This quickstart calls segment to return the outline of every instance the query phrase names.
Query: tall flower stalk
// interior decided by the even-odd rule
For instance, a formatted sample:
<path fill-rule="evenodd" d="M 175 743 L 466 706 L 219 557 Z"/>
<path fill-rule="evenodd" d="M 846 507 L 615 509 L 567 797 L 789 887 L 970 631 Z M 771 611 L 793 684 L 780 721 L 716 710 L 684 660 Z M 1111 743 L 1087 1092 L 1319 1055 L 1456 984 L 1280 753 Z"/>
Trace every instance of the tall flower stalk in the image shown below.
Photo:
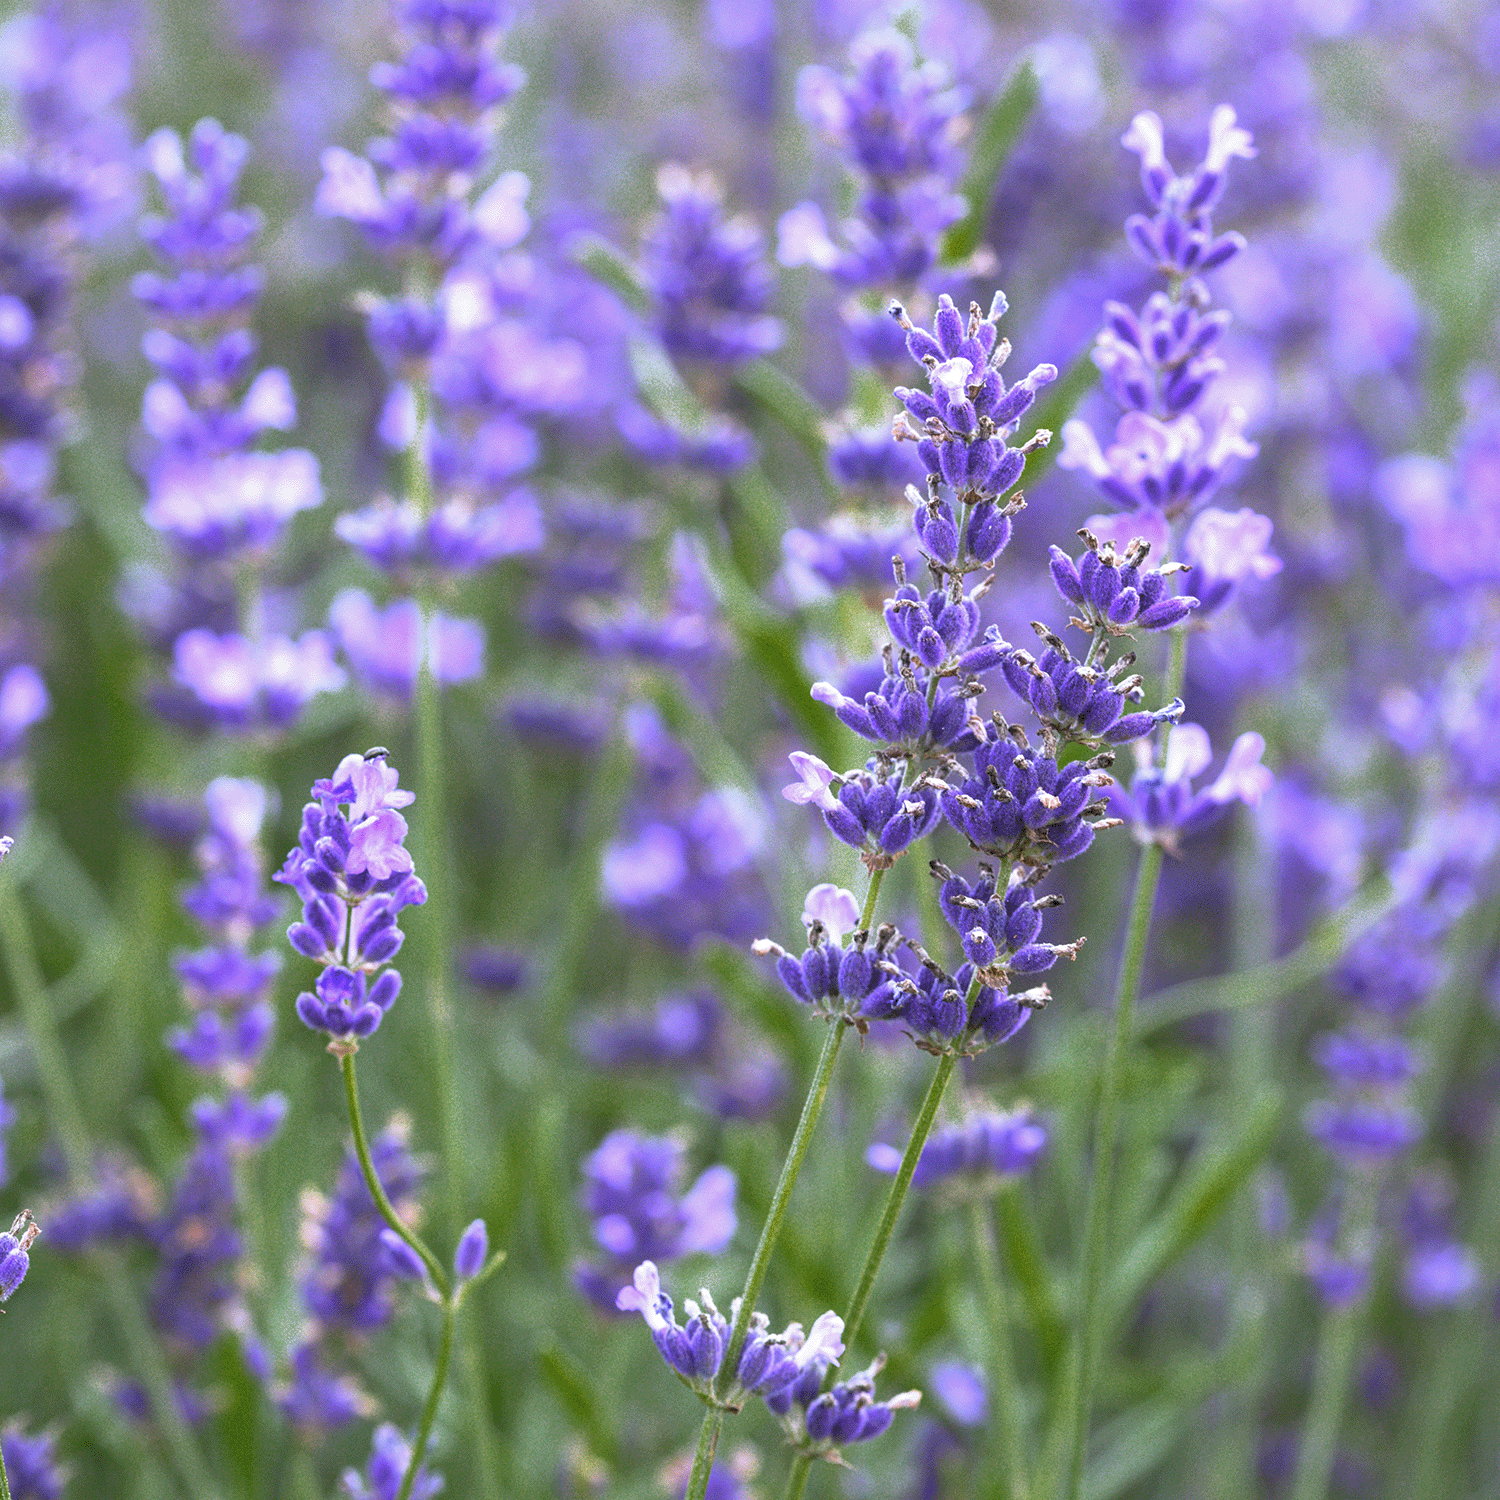
<path fill-rule="evenodd" d="M 314 801 L 304 807 L 300 837 L 277 878 L 298 892 L 304 915 L 287 933 L 294 949 L 323 965 L 313 990 L 299 994 L 296 1009 L 305 1026 L 328 1037 L 327 1050 L 338 1060 L 356 1157 L 370 1196 L 387 1226 L 381 1237 L 398 1270 L 421 1281 L 442 1312 L 437 1360 L 395 1500 L 409 1500 L 415 1492 L 432 1493 L 422 1473 L 438 1403 L 447 1379 L 460 1304 L 469 1287 L 493 1273 L 504 1256 L 488 1254 L 488 1233 L 482 1220 L 474 1220 L 459 1237 L 451 1273 L 396 1208 L 383 1185 L 362 1118 L 354 1061 L 361 1041 L 373 1035 L 401 991 L 401 974 L 390 964 L 404 941 L 396 920 L 403 909 L 426 902 L 427 891 L 404 844 L 408 826 L 398 810 L 412 803 L 415 793 L 401 789 L 383 750 L 345 757 L 332 777 L 313 784 Z M 383 1428 L 377 1434 L 372 1469 L 391 1462 Z"/>

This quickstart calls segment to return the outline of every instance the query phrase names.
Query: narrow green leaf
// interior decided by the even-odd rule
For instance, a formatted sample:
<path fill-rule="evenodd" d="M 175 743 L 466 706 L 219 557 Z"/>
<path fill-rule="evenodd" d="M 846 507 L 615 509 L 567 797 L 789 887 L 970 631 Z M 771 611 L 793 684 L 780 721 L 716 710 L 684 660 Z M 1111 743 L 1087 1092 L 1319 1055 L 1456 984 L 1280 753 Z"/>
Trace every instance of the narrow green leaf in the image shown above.
<path fill-rule="evenodd" d="M 826 476 L 827 446 L 823 429 L 824 414 L 806 390 L 779 367 L 762 358 L 750 361 L 738 368 L 733 377 L 735 385 L 776 420 L 781 423 L 804 450 L 829 488 L 833 488 Z"/>
<path fill-rule="evenodd" d="M 650 294 L 640 281 L 634 268 L 619 249 L 598 235 L 585 232 L 574 236 L 568 247 L 573 260 L 611 290 L 630 308 L 639 313 L 649 312 L 652 302 Z"/>
<path fill-rule="evenodd" d="M 612 1462 L 616 1451 L 614 1431 L 596 1397 L 596 1374 L 585 1367 L 577 1357 L 555 1342 L 539 1349 L 538 1358 L 544 1380 L 573 1420 L 586 1432 L 591 1447 L 599 1454 Z"/>
<path fill-rule="evenodd" d="M 946 231 L 941 259 L 952 265 L 973 253 L 981 242 L 995 187 L 1038 100 L 1038 79 L 1030 61 L 1024 60 L 1017 66 L 979 128 L 962 185 L 969 206 L 966 214 Z"/>
<path fill-rule="evenodd" d="M 1281 1119 L 1282 1100 L 1280 1092 L 1268 1090 L 1251 1103 L 1231 1141 L 1211 1140 L 1200 1147 L 1165 1207 L 1140 1233 L 1111 1276 L 1110 1297 L 1117 1315 L 1122 1315 L 1154 1279 L 1205 1235 L 1265 1156 L 1274 1141 Z"/>
<path fill-rule="evenodd" d="M 1320 976 L 1339 959 L 1351 942 L 1381 919 L 1390 909 L 1393 899 L 1389 882 L 1381 876 L 1359 891 L 1347 904 L 1317 927 L 1297 949 L 1280 959 L 1238 973 L 1185 982 L 1146 998 L 1137 1012 L 1136 1036 L 1140 1037 L 1196 1016 L 1275 1002 Z"/>
<path fill-rule="evenodd" d="M 645 334 L 635 333 L 628 340 L 628 356 L 633 376 L 641 395 L 658 417 L 685 432 L 694 433 L 702 431 L 709 421 L 709 414 L 686 384 L 659 341 Z"/>

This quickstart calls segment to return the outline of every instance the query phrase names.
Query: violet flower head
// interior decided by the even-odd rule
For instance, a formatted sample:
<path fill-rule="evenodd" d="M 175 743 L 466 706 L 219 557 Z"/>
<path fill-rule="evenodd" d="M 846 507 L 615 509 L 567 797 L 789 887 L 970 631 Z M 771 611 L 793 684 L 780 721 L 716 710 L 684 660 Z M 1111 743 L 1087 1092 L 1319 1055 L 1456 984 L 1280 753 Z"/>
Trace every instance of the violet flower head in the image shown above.
<path fill-rule="evenodd" d="M 1236 800 L 1254 808 L 1272 785 L 1273 773 L 1260 762 L 1266 746 L 1261 735 L 1249 731 L 1236 739 L 1217 778 L 1197 790 L 1190 783 L 1212 763 L 1213 753 L 1207 733 L 1199 724 L 1180 724 L 1171 732 L 1164 764 L 1159 766 L 1144 754 L 1127 793 L 1115 787 L 1110 799 L 1143 842 L 1157 841 L 1175 852 L 1181 840 L 1211 826 Z"/>
<path fill-rule="evenodd" d="M 1208 144 L 1203 161 L 1187 176 L 1177 176 L 1166 157 L 1162 121 L 1152 110 L 1135 116 L 1121 143 L 1140 157 L 1142 185 L 1156 216 L 1133 215 L 1126 223 L 1127 237 L 1138 255 L 1165 274 L 1179 276 L 1206 273 L 1225 263 L 1243 247 L 1243 239 L 1235 234 L 1214 235 L 1210 215 L 1225 192 L 1229 162 L 1235 159 L 1253 159 L 1256 153 L 1251 133 L 1238 125 L 1233 107 L 1223 103 L 1210 116 Z"/>
<path fill-rule="evenodd" d="M 1047 1144 L 1047 1131 L 1026 1107 L 1007 1113 L 979 1112 L 957 1125 L 943 1127 L 934 1132 L 922 1149 L 912 1179 L 913 1186 L 926 1189 L 949 1181 L 979 1192 L 990 1192 L 1030 1171 Z M 883 1173 L 893 1174 L 900 1168 L 901 1150 L 878 1140 L 867 1149 L 866 1164 Z"/>
<path fill-rule="evenodd" d="M 346 1154 L 332 1198 L 313 1193 L 304 1194 L 302 1239 L 310 1254 L 300 1283 L 304 1305 L 326 1333 L 336 1329 L 359 1335 L 387 1323 L 392 1315 L 395 1283 L 399 1274 L 381 1236 L 387 1226 L 372 1198 L 353 1150 Z M 399 1121 L 380 1133 L 371 1143 L 371 1156 L 379 1181 L 403 1221 L 413 1223 L 419 1211 L 418 1195 L 427 1168 L 407 1151 L 405 1123 Z"/>
<path fill-rule="evenodd" d="M 641 275 L 655 302 L 657 327 L 663 346 L 676 357 L 729 365 L 766 354 L 779 347 L 783 336 L 780 323 L 766 311 L 775 288 L 760 230 L 746 218 L 725 219 L 721 209 L 722 191 L 711 174 L 694 172 L 671 162 L 658 170 L 657 185 L 663 207 L 642 238 Z"/>
<path fill-rule="evenodd" d="M 685 1299 L 686 1325 L 677 1322 L 672 1298 L 662 1289 L 658 1267 L 648 1260 L 635 1267 L 631 1284 L 619 1292 L 615 1304 L 620 1311 L 639 1311 L 666 1363 L 696 1394 L 715 1401 L 714 1384 L 729 1343 L 730 1321 L 738 1314 L 738 1298 L 731 1307 L 729 1320 L 722 1315 L 705 1289 L 700 1303 Z M 764 1313 L 752 1313 L 738 1366 L 722 1399 L 727 1407 L 738 1407 L 752 1394 L 760 1394 L 769 1404 L 799 1380 L 820 1385 L 825 1371 L 843 1355 L 843 1320 L 830 1311 L 820 1315 L 809 1332 L 795 1322 L 779 1334 L 772 1333 Z"/>
<path fill-rule="evenodd" d="M 473 681 L 484 673 L 484 630 L 478 621 L 434 612 L 425 622 L 416 599 L 396 599 L 382 609 L 361 589 L 345 589 L 334 598 L 329 609 L 329 625 L 358 682 L 368 690 L 402 703 L 412 702 L 421 665 L 424 638 L 428 665 L 435 681 L 444 686 Z"/>
<path fill-rule="evenodd" d="M 1268 550 L 1273 524 L 1269 518 L 1245 507 L 1233 513 L 1209 506 L 1196 514 L 1183 539 L 1183 558 L 1193 571 L 1193 583 L 1199 594 L 1199 616 L 1207 616 L 1227 603 L 1238 585 L 1247 580 L 1270 578 L 1282 570 L 1282 561 Z"/>
<path fill-rule="evenodd" d="M 314 696 L 342 688 L 348 678 L 333 658 L 332 641 L 324 631 L 310 630 L 295 638 L 275 634 L 258 640 L 236 633 L 222 634 L 196 627 L 178 636 L 173 649 L 173 678 L 191 697 L 180 716 L 195 724 L 240 733 L 283 729 L 291 725 Z"/>
<path fill-rule="evenodd" d="M 523 238 L 530 224 L 523 206 L 529 185 L 521 173 L 505 173 L 471 204 L 469 186 L 485 166 L 501 106 L 525 81 L 521 68 L 501 62 L 496 54 L 509 9 L 499 3 L 449 4 L 405 0 L 399 9 L 406 52 L 395 62 L 376 65 L 370 81 L 390 99 L 391 134 L 369 141 L 364 158 L 336 146 L 322 153 L 323 178 L 316 199 L 317 212 L 353 222 L 373 246 L 397 257 L 426 257 L 442 266 L 451 264 L 469 247 L 478 243 L 505 250 Z"/>
<path fill-rule="evenodd" d="M 9 1422 L 0 1434 L 0 1448 L 12 1500 L 61 1500 L 67 1480 L 67 1471 L 58 1461 L 56 1452 L 57 1432 L 48 1429 L 31 1436 L 16 1422 Z"/>
<path fill-rule="evenodd" d="M 299 841 L 274 879 L 293 887 L 303 902 L 303 918 L 288 929 L 288 939 L 298 952 L 324 965 L 312 992 L 298 995 L 297 1012 L 306 1025 L 330 1036 L 329 1050 L 349 1051 L 374 1031 L 400 991 L 401 975 L 389 965 L 404 941 L 396 920 L 401 910 L 426 901 L 426 890 L 404 845 L 408 826 L 398 810 L 414 801 L 414 794 L 399 787 L 397 772 L 386 764 L 386 751 L 378 749 L 345 757 L 331 778 L 313 784 L 314 801 L 304 807 Z"/>
<path fill-rule="evenodd" d="M 592 1220 L 595 1240 L 611 1261 L 605 1269 L 582 1264 L 574 1270 L 575 1285 L 603 1308 L 613 1308 L 616 1294 L 642 1258 L 665 1262 L 693 1253 L 717 1254 L 730 1243 L 736 1228 L 736 1177 L 726 1166 L 711 1166 L 684 1192 L 686 1165 L 684 1147 L 671 1137 L 646 1137 L 628 1129 L 612 1132 L 583 1163 L 585 1182 L 580 1201 Z"/>
<path fill-rule="evenodd" d="M 809 1370 L 785 1388 L 766 1396 L 766 1405 L 780 1418 L 789 1442 L 803 1455 L 837 1460 L 840 1447 L 877 1438 L 890 1427 L 896 1411 L 916 1408 L 921 1402 L 921 1392 L 915 1389 L 878 1399 L 874 1390 L 875 1379 L 886 1362 L 882 1354 L 868 1368 L 820 1393 L 821 1372 L 815 1384 Z"/>
<path fill-rule="evenodd" d="M 1113 528 L 1106 518 L 1091 518 L 1089 528 L 1122 550 L 1132 535 L 1140 535 L 1165 557 L 1169 543 L 1169 522 L 1191 508 L 1205 504 L 1229 476 L 1235 460 L 1254 456 L 1257 449 L 1244 435 L 1246 412 L 1217 402 L 1211 391 L 1225 364 L 1216 352 L 1230 315 L 1213 310 L 1204 275 L 1226 262 L 1245 242 L 1236 234 L 1215 235 L 1209 215 L 1224 191 L 1228 161 L 1255 155 L 1250 135 L 1235 123 L 1234 110 L 1223 104 L 1211 116 L 1209 145 L 1204 161 L 1188 177 L 1176 177 L 1165 157 L 1161 120 L 1150 111 L 1137 115 L 1122 143 L 1141 157 L 1143 185 L 1157 215 L 1133 215 L 1126 223 L 1127 238 L 1136 252 L 1170 279 L 1168 292 L 1153 292 L 1139 312 L 1113 301 L 1105 304 L 1106 321 L 1093 350 L 1106 393 L 1122 410 L 1112 442 L 1102 443 L 1086 420 L 1074 418 L 1064 424 L 1059 467 L 1083 470 L 1113 505 L 1135 513 L 1129 535 Z"/>
<path fill-rule="evenodd" d="M 236 206 L 237 183 L 248 155 L 247 143 L 209 118 L 196 125 L 186 145 L 174 131 L 159 130 L 145 143 L 144 160 L 159 184 L 168 212 L 142 220 L 142 236 L 165 264 L 165 274 L 143 273 L 134 282 L 135 295 L 158 324 L 144 337 L 143 351 L 158 373 L 144 397 L 142 423 L 151 445 L 145 518 L 191 562 L 223 557 L 247 549 L 268 551 L 297 512 L 322 503 L 317 459 L 302 449 L 263 453 L 247 451 L 262 432 L 289 429 L 296 421 L 295 399 L 285 371 L 272 367 L 251 375 L 258 344 L 246 325 L 263 288 L 262 270 L 247 261 L 262 228 L 259 213 Z"/>
<path fill-rule="evenodd" d="M 381 1423 L 374 1431 L 370 1456 L 363 1474 L 353 1469 L 346 1469 L 341 1477 L 341 1491 L 348 1500 L 396 1500 L 412 1457 L 412 1444 L 393 1423 Z M 409 1493 L 411 1500 L 430 1500 L 444 1490 L 444 1479 L 430 1470 L 421 1464 Z"/>
<path fill-rule="evenodd" d="M 29 1251 L 41 1229 L 29 1211 L 23 1209 L 13 1221 L 8 1231 L 0 1234 L 0 1302 L 7 1301 L 20 1286 L 29 1268 Z"/>
<path fill-rule="evenodd" d="M 909 289 L 936 264 L 942 232 L 964 214 L 965 200 L 954 191 L 965 98 L 940 61 L 917 62 L 907 37 L 891 29 L 862 34 L 850 48 L 849 71 L 841 75 L 824 66 L 806 66 L 798 76 L 797 105 L 804 122 L 835 145 L 856 180 L 854 213 L 839 226 L 843 244 L 835 243 L 821 210 L 812 203 L 801 203 L 783 215 L 778 227 L 778 256 L 784 266 L 810 264 L 850 288 L 880 287 L 890 291 Z"/>

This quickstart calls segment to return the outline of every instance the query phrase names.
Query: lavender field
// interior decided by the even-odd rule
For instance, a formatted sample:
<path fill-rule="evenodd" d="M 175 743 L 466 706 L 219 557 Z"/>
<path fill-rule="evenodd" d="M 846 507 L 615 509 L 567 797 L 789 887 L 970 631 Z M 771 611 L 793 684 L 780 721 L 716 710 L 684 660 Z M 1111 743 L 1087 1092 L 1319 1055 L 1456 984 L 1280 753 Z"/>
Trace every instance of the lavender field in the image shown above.
<path fill-rule="evenodd" d="M 1500 1500 L 1500 332 L 1500 8 L 1477 0 L 916 0 L 374 0 L 65 0 L 0 21 L 0 1220 L 0 1500 L 1325 1500 Z"/>

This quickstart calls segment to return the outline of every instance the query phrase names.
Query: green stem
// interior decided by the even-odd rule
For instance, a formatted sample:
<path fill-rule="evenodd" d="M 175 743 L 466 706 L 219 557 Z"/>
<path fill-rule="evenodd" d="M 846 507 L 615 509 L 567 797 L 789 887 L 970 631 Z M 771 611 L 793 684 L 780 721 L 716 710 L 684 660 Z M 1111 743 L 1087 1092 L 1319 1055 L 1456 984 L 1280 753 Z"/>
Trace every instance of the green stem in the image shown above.
<path fill-rule="evenodd" d="M 699 1434 L 688 1485 L 683 1500 L 704 1500 L 724 1416 L 724 1408 L 711 1406 L 705 1413 Z"/>
<path fill-rule="evenodd" d="M 92 1174 L 93 1158 L 87 1130 L 52 1013 L 12 874 L 0 873 L 0 936 L 7 972 L 27 1030 L 50 1121 L 58 1134 L 73 1182 L 80 1188 Z M 217 1487 L 180 1411 L 167 1362 L 123 1267 L 111 1255 L 104 1255 L 105 1285 L 135 1370 L 147 1392 L 153 1414 L 187 1492 L 201 1500 L 218 1495 Z"/>
<path fill-rule="evenodd" d="M 1366 1308 L 1366 1296 L 1362 1293 L 1349 1303 L 1327 1314 L 1320 1332 L 1309 1408 L 1300 1446 L 1290 1500 L 1325 1500 Z M 1344 1246 L 1358 1257 L 1373 1258 L 1372 1238 L 1377 1192 L 1375 1178 L 1365 1174 L 1350 1183 L 1349 1229 Z"/>
<path fill-rule="evenodd" d="M 1127 919 L 1125 943 L 1116 985 L 1113 1026 L 1102 1071 L 1083 1249 L 1077 1280 L 1077 1312 L 1059 1409 L 1059 1432 L 1066 1454 L 1062 1491 L 1067 1500 L 1078 1500 L 1083 1478 L 1085 1446 L 1107 1314 L 1102 1295 L 1123 1080 L 1163 856 L 1161 845 L 1152 843 L 1142 851 Z M 1171 631 L 1169 660 L 1163 694 L 1169 701 L 1180 694 L 1185 677 L 1187 640 L 1184 630 Z M 1171 725 L 1164 724 L 1159 738 L 1158 757 L 1164 763 Z"/>
<path fill-rule="evenodd" d="M 855 1291 L 845 1315 L 843 1336 L 846 1347 L 852 1348 L 860 1331 L 880 1268 L 897 1224 L 920 1154 L 933 1125 L 948 1083 L 956 1067 L 957 1059 L 955 1053 L 946 1053 L 939 1059 L 895 1177 L 891 1186 Z"/>
<path fill-rule="evenodd" d="M 439 1293 L 446 1299 L 449 1293 L 449 1283 L 445 1269 L 431 1250 L 402 1220 L 389 1199 L 374 1167 L 363 1122 L 358 1098 L 354 1054 L 348 1053 L 339 1056 L 339 1064 L 343 1076 L 348 1113 L 357 1157 L 369 1192 L 378 1210 L 388 1225 L 421 1259 Z"/>
<path fill-rule="evenodd" d="M 1081 1262 L 1078 1273 L 1077 1314 L 1065 1375 L 1060 1417 L 1067 1454 L 1063 1493 L 1070 1500 L 1077 1500 L 1082 1485 L 1085 1444 L 1107 1313 L 1102 1293 L 1109 1237 L 1110 1203 L 1119 1130 L 1120 1099 L 1135 1005 L 1138 997 L 1163 854 L 1160 846 L 1152 843 L 1141 854 L 1127 924 L 1125 944 L 1116 989 L 1114 1023 L 1102 1071 L 1096 1122 L 1093 1162 Z"/>
<path fill-rule="evenodd" d="M 0 1451 L 0 1500 L 12 1500 L 9 1484 L 3 1457 L 3 1451 Z"/>
<path fill-rule="evenodd" d="M 846 1348 L 852 1349 L 864 1318 L 880 1268 L 892 1237 L 918 1160 L 957 1062 L 956 1054 L 946 1052 L 940 1059 L 915 1123 L 864 1262 L 856 1289 L 844 1319 L 843 1337 Z M 786 1500 L 799 1500 L 805 1490 L 812 1463 L 810 1456 L 800 1453 L 793 1460 L 785 1492 Z"/>
<path fill-rule="evenodd" d="M 829 1021 L 829 1030 L 754 1253 L 718 1377 L 716 1394 L 721 1400 L 732 1384 L 746 1340 L 748 1328 L 810 1141 L 825 1102 L 846 1025 L 842 1018 Z M 684 1500 L 704 1500 L 723 1414 L 721 1407 L 711 1406 L 704 1417 Z"/>
<path fill-rule="evenodd" d="M 1019 1387 L 1011 1345 L 1011 1320 L 999 1264 L 999 1257 L 989 1201 L 976 1197 L 969 1202 L 970 1229 L 974 1258 L 989 1327 L 991 1381 L 997 1411 L 1001 1463 L 1008 1482 L 994 1493 L 1008 1495 L 1010 1500 L 1028 1500 L 1030 1488 Z"/>
<path fill-rule="evenodd" d="M 430 583 L 418 591 L 420 645 L 414 709 L 417 761 L 414 783 L 424 814 L 418 825 L 417 852 L 428 895 L 420 955 L 423 960 L 431 1065 L 438 1110 L 446 1217 L 451 1234 L 458 1235 L 463 1216 L 465 1143 L 462 1109 L 455 1083 L 453 1056 L 455 1020 L 449 994 L 452 909 L 447 864 L 449 847 L 441 692 L 432 668 L 433 624 L 436 612 L 435 591 Z M 499 1493 L 497 1458 L 486 1404 L 483 1348 L 471 1323 L 463 1342 L 464 1386 L 481 1493 L 493 1500 Z M 427 450 L 433 396 L 424 380 L 412 383 L 416 412 L 415 431 L 407 452 L 406 492 L 425 518 L 434 508 L 434 488 Z M 416 279 L 412 293 L 425 299 L 428 289 Z"/>
<path fill-rule="evenodd" d="M 885 869 L 878 869 L 872 872 L 868 890 L 860 917 L 859 928 L 868 932 L 872 923 L 879 893 L 886 873 Z"/>
<path fill-rule="evenodd" d="M 395 1500 L 409 1500 L 427 1449 L 447 1375 L 453 1349 L 460 1290 L 456 1286 L 444 1296 L 443 1317 L 438 1354 L 428 1394 L 422 1412 L 409 1463 Z"/>
<path fill-rule="evenodd" d="M 809 1145 L 827 1095 L 847 1024 L 841 1018 L 829 1022 L 829 1032 L 817 1065 L 747 1276 L 741 1298 L 739 1314 L 735 1321 L 717 1381 L 717 1394 L 721 1397 L 733 1383 L 757 1300 Z"/>

